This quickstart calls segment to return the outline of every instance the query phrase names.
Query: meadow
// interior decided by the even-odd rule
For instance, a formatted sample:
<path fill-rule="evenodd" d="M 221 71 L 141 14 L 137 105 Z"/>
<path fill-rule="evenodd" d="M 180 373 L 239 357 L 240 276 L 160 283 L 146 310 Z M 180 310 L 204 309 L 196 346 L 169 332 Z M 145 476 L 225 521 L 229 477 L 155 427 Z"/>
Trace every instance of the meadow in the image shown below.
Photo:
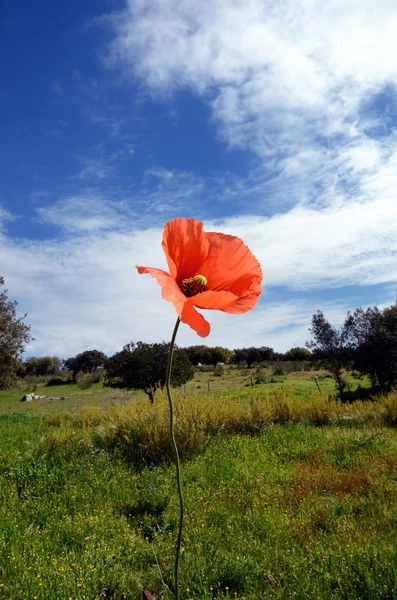
<path fill-rule="evenodd" d="M 218 598 L 248 600 L 267 598 L 354 599 L 397 598 L 397 393 L 342 405 L 331 397 L 334 382 L 324 373 L 310 374 L 302 372 L 276 377 L 265 371 L 218 368 L 197 373 L 194 380 L 175 392 L 177 441 L 181 452 L 186 515 L 181 562 L 181 596 L 184 600 Z M 157 599 L 171 600 L 173 560 L 178 507 L 168 429 L 167 397 L 159 392 L 152 406 L 144 393 L 113 390 L 97 384 L 82 390 L 76 384 L 53 387 L 39 386 L 36 393 L 64 399 L 50 402 L 21 403 L 22 389 L 0 393 L 0 599 L 52 600 L 139 599 L 145 588 Z M 350 377 L 352 389 L 369 384 Z"/>

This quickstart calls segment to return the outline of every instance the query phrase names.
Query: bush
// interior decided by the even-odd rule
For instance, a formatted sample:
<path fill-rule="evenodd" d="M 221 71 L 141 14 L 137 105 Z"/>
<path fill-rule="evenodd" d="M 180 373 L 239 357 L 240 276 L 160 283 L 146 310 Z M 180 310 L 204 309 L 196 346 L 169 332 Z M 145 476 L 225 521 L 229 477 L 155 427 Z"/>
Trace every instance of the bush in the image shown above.
<path fill-rule="evenodd" d="M 263 362 L 256 369 L 253 375 L 257 378 L 267 378 L 272 370 L 272 364 Z"/>
<path fill-rule="evenodd" d="M 303 420 L 314 426 L 321 427 L 330 424 L 335 404 L 329 401 L 321 399 L 315 399 L 309 404 L 303 408 L 302 412 Z"/>
<path fill-rule="evenodd" d="M 175 394 L 176 424 L 176 437 L 181 458 L 190 460 L 208 445 L 215 436 L 232 434 L 257 435 L 272 423 L 305 423 L 312 426 L 321 427 L 334 423 L 344 427 L 359 423 L 397 425 L 397 391 L 372 402 L 359 402 L 347 404 L 317 396 L 302 405 L 289 398 L 282 389 L 268 394 L 254 390 L 249 400 L 227 396 L 217 396 L 217 402 L 211 397 Z M 169 419 L 168 404 L 166 396 L 162 395 L 154 406 L 138 398 L 133 405 L 111 407 L 104 411 L 94 406 L 83 406 L 71 414 L 54 413 L 43 420 L 46 425 L 60 427 L 43 438 L 45 453 L 58 454 L 60 458 L 94 452 L 98 448 L 116 455 L 139 468 L 143 468 L 152 461 L 157 464 L 173 460 L 173 454 L 169 439 Z"/>
<path fill-rule="evenodd" d="M 47 382 L 46 386 L 51 387 L 60 386 L 69 383 L 69 381 L 65 382 L 62 378 L 58 377 L 54 377 L 56 378 L 52 378 Z"/>
<path fill-rule="evenodd" d="M 278 376 L 283 376 L 285 373 L 284 363 L 282 362 L 277 362 L 273 364 L 272 369 L 273 375 Z"/>
<path fill-rule="evenodd" d="M 89 455 L 93 453 L 94 449 L 91 436 L 83 433 L 76 434 L 76 432 L 68 430 L 61 429 L 52 432 L 43 438 L 41 447 L 39 448 L 39 452 L 43 451 L 47 454 L 52 456 L 66 460 L 70 460 L 76 457 Z"/>
<path fill-rule="evenodd" d="M 40 384 L 46 383 L 48 379 L 48 376 L 42 376 L 30 375 L 23 378 L 25 379 L 20 380 L 23 387 L 27 389 L 32 389 L 35 385 L 37 389 L 37 386 Z"/>
<path fill-rule="evenodd" d="M 381 400 L 381 404 L 384 410 L 384 419 L 385 423 L 389 425 L 396 426 L 397 424 L 397 391 L 393 391 L 387 396 Z"/>
<path fill-rule="evenodd" d="M 82 390 L 85 390 L 90 388 L 93 382 L 92 379 L 91 374 L 81 372 L 76 375 L 76 379 L 78 387 Z"/>
<path fill-rule="evenodd" d="M 292 412 L 289 403 L 283 398 L 277 398 L 272 408 L 272 422 L 277 423 L 286 423 L 292 420 Z"/>
<path fill-rule="evenodd" d="M 69 416 L 70 421 L 75 425 L 82 428 L 93 427 L 100 425 L 103 417 L 103 413 L 99 407 L 88 405 L 80 406 L 77 411 Z"/>
<path fill-rule="evenodd" d="M 222 365 L 218 365 L 214 368 L 213 372 L 213 375 L 217 377 L 222 377 L 224 374 L 224 370 Z"/>
<path fill-rule="evenodd" d="M 255 380 L 255 384 L 262 384 L 277 383 L 277 379 L 276 379 L 273 377 L 259 377 Z"/>

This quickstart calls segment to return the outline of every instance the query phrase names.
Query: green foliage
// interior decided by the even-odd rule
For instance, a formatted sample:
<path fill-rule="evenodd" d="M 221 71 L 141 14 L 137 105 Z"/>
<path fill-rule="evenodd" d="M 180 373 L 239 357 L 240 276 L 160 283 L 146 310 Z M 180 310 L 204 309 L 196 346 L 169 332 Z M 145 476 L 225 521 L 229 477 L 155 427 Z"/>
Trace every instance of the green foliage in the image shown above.
<path fill-rule="evenodd" d="M 345 399 L 345 392 L 348 384 L 343 376 L 343 369 L 351 365 L 351 353 L 347 344 L 348 334 L 346 323 L 340 331 L 333 327 L 325 318 L 321 311 L 317 311 L 312 318 L 311 327 L 310 331 L 313 339 L 306 344 L 312 350 L 312 359 L 320 365 L 330 371 L 335 381 L 339 397 L 343 402 Z"/>
<path fill-rule="evenodd" d="M 311 353 L 309 349 L 302 347 L 294 347 L 283 354 L 283 360 L 288 361 L 310 361 L 311 357 Z"/>
<path fill-rule="evenodd" d="M 105 373 L 104 369 L 97 369 L 89 373 L 84 373 L 86 372 L 81 371 L 76 375 L 76 379 L 79 389 L 88 389 L 95 383 L 99 383 L 103 381 Z"/>
<path fill-rule="evenodd" d="M 247 348 L 243 348 L 234 350 L 233 361 L 235 364 L 246 363 L 247 368 L 251 368 L 255 363 L 261 363 L 261 362 L 273 360 L 274 352 L 272 348 L 264 347 L 258 348 L 252 347 Z"/>
<path fill-rule="evenodd" d="M 361 372 L 370 376 L 373 386 L 379 385 L 382 391 L 389 391 L 397 382 L 397 304 L 380 311 L 377 307 L 371 307 L 365 310 L 359 308 L 352 314 L 348 314 L 346 325 L 348 331 L 350 347 L 353 353 L 354 363 L 354 368 Z"/>
<path fill-rule="evenodd" d="M 169 348 L 169 344 L 164 343 L 158 344 L 146 344 L 139 341 L 136 345 L 132 343 L 124 347 L 124 349 L 107 360 L 106 367 L 105 385 L 116 388 L 131 389 L 142 389 L 148 396 L 153 404 L 155 391 L 164 388 Z M 194 369 L 185 351 L 175 346 L 171 379 L 171 384 L 179 387 L 194 377 Z"/>
<path fill-rule="evenodd" d="M 195 366 L 202 365 L 213 365 L 215 368 L 218 363 L 227 363 L 231 361 L 233 357 L 233 352 L 224 347 L 210 347 L 203 345 L 192 346 L 185 349 L 190 362 Z"/>
<path fill-rule="evenodd" d="M 285 366 L 283 362 L 281 361 L 277 361 L 272 364 L 272 371 L 273 375 L 278 376 L 283 376 L 285 373 Z"/>
<path fill-rule="evenodd" d="M 263 376 L 256 378 L 255 383 L 256 384 L 263 384 L 276 383 L 279 381 L 273 377 L 270 377 Z"/>
<path fill-rule="evenodd" d="M 75 381 L 73 378 L 73 373 L 70 371 L 63 369 L 61 371 L 57 372 L 55 377 L 51 377 L 51 378 L 47 380 L 46 384 L 48 387 L 55 386 L 59 386 L 74 383 Z"/>
<path fill-rule="evenodd" d="M 30 328 L 24 321 L 26 315 L 18 318 L 16 314 L 16 307 L 18 303 L 15 301 L 9 301 L 7 295 L 7 290 L 3 290 L 0 294 L 0 389 L 8 389 L 15 384 L 20 366 L 20 359 L 26 345 L 31 341 Z M 0 276 L 0 289 L 4 284 L 4 279 Z"/>
<path fill-rule="evenodd" d="M 40 377 L 48 375 L 53 375 L 61 370 L 62 364 L 62 360 L 57 357 L 53 356 L 45 356 L 43 357 L 30 357 L 22 363 L 19 375 L 23 377 L 30 376 L 36 376 Z"/>
<path fill-rule="evenodd" d="M 377 307 L 370 307 L 365 310 L 360 308 L 353 313 L 348 313 L 342 328 L 338 331 L 327 321 L 320 310 L 313 316 L 311 332 L 313 339 L 307 344 L 313 351 L 312 360 L 330 371 L 335 380 L 340 398 L 345 401 L 358 397 L 347 390 L 346 381 L 342 373 L 343 369 L 353 368 L 362 374 L 369 375 L 374 391 L 378 385 L 383 392 L 388 391 L 397 383 L 397 304 L 380 311 Z"/>
<path fill-rule="evenodd" d="M 98 369 L 103 369 L 107 359 L 106 355 L 102 352 L 97 350 L 91 350 L 80 353 L 76 357 L 67 359 L 64 364 L 64 368 L 73 372 L 73 378 L 76 379 L 77 373 L 81 372 L 86 373 L 91 373 Z"/>

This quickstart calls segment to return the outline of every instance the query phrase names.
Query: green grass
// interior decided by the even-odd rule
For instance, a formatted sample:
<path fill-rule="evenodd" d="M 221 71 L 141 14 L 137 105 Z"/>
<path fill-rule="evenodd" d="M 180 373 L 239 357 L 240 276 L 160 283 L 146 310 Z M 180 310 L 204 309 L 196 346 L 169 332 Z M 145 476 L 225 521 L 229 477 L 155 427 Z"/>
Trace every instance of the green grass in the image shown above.
<path fill-rule="evenodd" d="M 223 377 L 211 376 L 220 386 L 210 394 L 182 390 L 175 394 L 178 414 L 177 431 L 184 458 L 182 473 L 186 505 L 186 524 L 181 562 L 181 599 L 237 598 L 243 600 L 300 598 L 361 600 L 397 597 L 397 551 L 395 541 L 397 518 L 397 435 L 393 423 L 397 422 L 397 394 L 372 402 L 341 405 L 320 397 L 311 378 L 290 375 L 286 380 L 252 386 L 248 377 L 235 372 Z M 67 397 L 63 400 L 45 403 L 19 403 L 22 391 L 0 392 L 0 600 L 50 600 L 139 599 L 142 589 L 149 589 L 156 599 L 171 599 L 173 560 L 178 510 L 174 471 L 167 445 L 167 406 L 160 394 L 153 408 L 142 393 L 118 392 L 96 384 L 86 391 L 73 386 L 38 389 L 37 393 Z M 204 385 L 209 373 L 200 373 L 194 385 Z"/>

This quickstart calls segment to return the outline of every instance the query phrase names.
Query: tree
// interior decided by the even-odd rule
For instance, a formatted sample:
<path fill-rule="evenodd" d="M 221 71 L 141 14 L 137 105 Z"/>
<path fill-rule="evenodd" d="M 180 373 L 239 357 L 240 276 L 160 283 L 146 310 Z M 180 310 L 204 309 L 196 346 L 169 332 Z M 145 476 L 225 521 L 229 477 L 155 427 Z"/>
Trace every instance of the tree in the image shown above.
<path fill-rule="evenodd" d="M 7 290 L 3 290 L 0 294 L 0 389 L 9 389 L 14 384 L 16 379 L 21 357 L 26 345 L 32 340 L 30 333 L 30 326 L 23 322 L 27 315 L 17 318 L 16 311 L 17 302 L 8 300 L 7 294 Z M 0 276 L 0 287 L 4 285 L 4 279 Z"/>
<path fill-rule="evenodd" d="M 233 352 L 227 348 L 219 347 L 210 347 L 203 345 L 187 347 L 185 350 L 190 361 L 195 366 L 200 364 L 207 365 L 212 365 L 215 367 L 219 363 L 228 363 L 233 357 Z"/>
<path fill-rule="evenodd" d="M 360 372 L 369 375 L 373 386 L 378 384 L 382 391 L 387 391 L 397 383 L 397 304 L 381 311 L 376 307 L 370 307 L 365 310 L 359 308 L 352 314 L 348 314 L 346 325 L 349 337 L 349 342 L 354 358 L 353 367 Z"/>
<path fill-rule="evenodd" d="M 26 359 L 22 366 L 22 370 L 25 376 L 29 376 L 33 375 L 40 376 L 52 375 L 61 369 L 62 363 L 61 359 L 57 357 L 48 356 L 40 357 L 33 357 Z"/>
<path fill-rule="evenodd" d="M 270 362 L 274 360 L 275 354 L 274 349 L 270 347 L 267 347 L 263 346 L 259 348 L 261 358 L 260 361 L 262 362 L 266 362 L 264 361 Z"/>
<path fill-rule="evenodd" d="M 156 390 L 163 388 L 165 384 L 169 345 L 165 343 L 149 344 L 138 342 L 137 344 L 131 343 L 125 346 L 122 351 L 109 358 L 106 362 L 105 385 L 116 388 L 131 389 L 142 389 L 148 396 L 153 404 Z M 171 385 L 176 386 L 182 385 L 194 377 L 194 368 L 188 358 L 186 351 L 175 347 L 174 352 Z"/>
<path fill-rule="evenodd" d="M 313 339 L 307 343 L 307 347 L 312 350 L 312 360 L 318 362 L 323 367 L 329 370 L 335 381 L 340 399 L 345 400 L 345 392 L 347 384 L 342 375 L 342 370 L 351 364 L 351 352 L 348 343 L 349 335 L 346 322 L 339 332 L 325 318 L 321 310 L 313 315 L 310 329 Z"/>
<path fill-rule="evenodd" d="M 311 359 L 311 353 L 309 349 L 302 347 L 294 347 L 284 353 L 283 360 L 288 361 L 307 361 Z"/>
<path fill-rule="evenodd" d="M 96 350 L 88 350 L 77 355 L 76 357 L 67 359 L 64 364 L 64 368 L 73 372 L 73 378 L 76 379 L 77 372 L 90 373 L 94 371 L 99 368 L 104 368 L 107 358 L 107 357 L 103 352 Z"/>
<path fill-rule="evenodd" d="M 204 345 L 198 345 L 185 348 L 185 351 L 187 355 L 189 360 L 194 366 L 198 366 L 200 364 L 207 364 L 208 351 L 208 347 Z"/>
<path fill-rule="evenodd" d="M 215 368 L 218 363 L 226 363 L 230 361 L 233 357 L 233 352 L 225 348 L 217 346 L 219 347 L 211 347 L 207 349 L 206 362 L 203 364 L 212 364 Z"/>
<path fill-rule="evenodd" d="M 260 362 L 263 360 L 262 357 L 263 355 L 260 348 L 251 347 L 247 348 L 238 349 L 234 350 L 233 362 L 237 363 L 246 362 L 247 368 L 251 368 L 255 362 Z"/>

